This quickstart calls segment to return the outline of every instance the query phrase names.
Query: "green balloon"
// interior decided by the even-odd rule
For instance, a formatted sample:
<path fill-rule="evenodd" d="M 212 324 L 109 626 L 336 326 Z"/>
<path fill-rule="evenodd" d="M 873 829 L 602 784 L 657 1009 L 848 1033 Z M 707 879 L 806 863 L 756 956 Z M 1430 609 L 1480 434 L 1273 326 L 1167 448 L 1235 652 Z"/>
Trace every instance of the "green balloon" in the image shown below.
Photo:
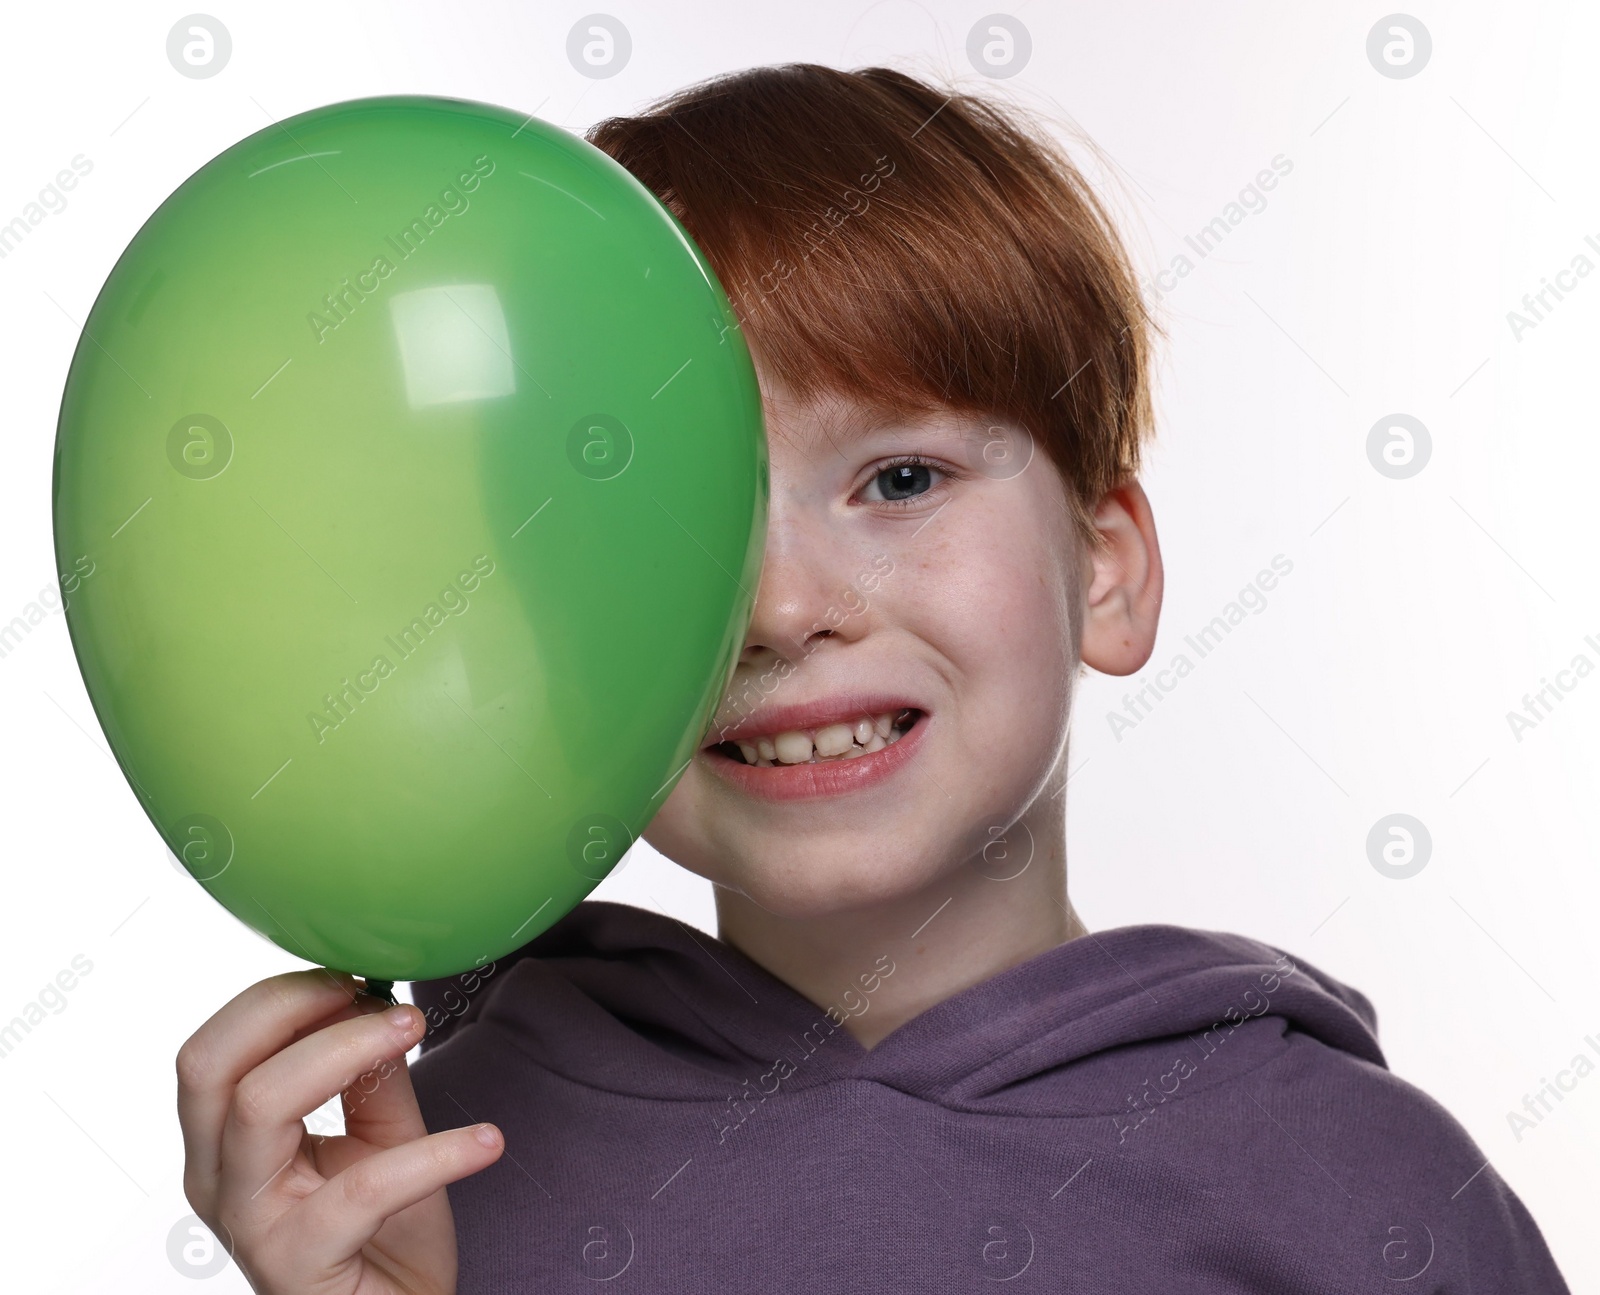
<path fill-rule="evenodd" d="M 86 322 L 63 394 L 53 474 L 54 532 L 74 650 L 100 724 L 143 809 L 189 872 L 236 917 L 301 958 L 380 979 L 432 978 L 480 966 L 531 940 L 583 900 L 636 840 L 702 741 L 743 646 L 764 549 L 769 473 L 759 387 L 735 314 L 704 257 L 668 210 L 618 163 L 585 141 L 535 118 L 482 104 L 422 96 L 335 103 L 266 128 L 208 162 L 159 207 L 116 263 Z"/>

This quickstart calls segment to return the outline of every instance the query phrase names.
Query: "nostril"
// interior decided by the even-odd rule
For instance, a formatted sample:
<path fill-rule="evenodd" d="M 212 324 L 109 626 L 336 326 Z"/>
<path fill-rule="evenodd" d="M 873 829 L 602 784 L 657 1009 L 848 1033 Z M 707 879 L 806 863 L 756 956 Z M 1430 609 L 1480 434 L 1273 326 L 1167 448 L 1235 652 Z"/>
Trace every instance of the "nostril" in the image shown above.
<path fill-rule="evenodd" d="M 802 658 L 814 649 L 815 643 L 823 639 L 834 636 L 835 632 L 832 628 L 820 628 L 797 639 L 797 650 Z"/>

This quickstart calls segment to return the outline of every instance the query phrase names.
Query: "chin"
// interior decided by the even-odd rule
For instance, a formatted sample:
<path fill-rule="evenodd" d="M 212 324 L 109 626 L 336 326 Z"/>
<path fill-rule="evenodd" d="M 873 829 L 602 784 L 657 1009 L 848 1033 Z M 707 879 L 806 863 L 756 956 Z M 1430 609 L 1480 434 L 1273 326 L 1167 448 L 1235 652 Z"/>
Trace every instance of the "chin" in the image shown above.
<path fill-rule="evenodd" d="M 860 910 L 903 899 L 933 884 L 944 870 L 935 862 L 932 851 L 897 850 L 891 853 L 869 845 L 847 855 L 819 860 L 816 851 L 798 850 L 793 858 L 725 859 L 709 879 L 742 895 L 763 910 L 783 919 L 803 920 Z"/>

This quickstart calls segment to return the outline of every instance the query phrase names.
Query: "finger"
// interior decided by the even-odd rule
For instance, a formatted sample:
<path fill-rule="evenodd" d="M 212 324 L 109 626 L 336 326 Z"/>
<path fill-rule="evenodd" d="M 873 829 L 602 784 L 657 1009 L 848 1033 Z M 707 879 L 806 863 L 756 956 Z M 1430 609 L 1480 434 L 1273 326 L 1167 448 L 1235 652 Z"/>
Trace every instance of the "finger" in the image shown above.
<path fill-rule="evenodd" d="M 395 1004 L 357 988 L 352 1000 L 344 1002 L 334 1013 L 298 1028 L 290 1042 L 294 1042 L 334 1023 L 364 1015 L 380 1013 Z"/>
<path fill-rule="evenodd" d="M 503 1136 L 493 1124 L 481 1124 L 438 1133 L 374 1153 L 342 1171 L 298 1204 L 282 1233 L 293 1236 L 297 1263 L 306 1272 L 327 1272 L 356 1254 L 375 1235 L 389 1217 L 424 1200 L 447 1185 L 483 1169 L 498 1160 L 504 1148 Z"/>
<path fill-rule="evenodd" d="M 299 1040 L 267 1057 L 239 1080 L 225 1118 L 221 1141 L 221 1169 L 218 1186 L 222 1201 L 254 1200 L 294 1157 L 304 1138 L 303 1118 L 377 1066 L 403 1056 L 422 1034 L 425 1022 L 420 1011 L 407 1003 L 382 1012 L 339 1022 Z"/>
<path fill-rule="evenodd" d="M 415 1140 L 428 1134 L 403 1055 L 397 1060 L 385 1063 L 361 1076 L 343 1091 L 343 1110 L 346 1135 L 377 1147 L 387 1148 Z"/>
<path fill-rule="evenodd" d="M 303 1028 L 312 1027 L 342 1011 L 355 1012 L 356 986 L 354 979 L 321 970 L 289 973 L 264 980 L 243 991 L 212 1016 L 184 1044 L 177 1053 L 178 1113 L 185 1146 L 185 1190 L 197 1210 L 214 1200 L 221 1150 L 222 1132 L 237 1082 L 259 1063 L 296 1039 Z"/>

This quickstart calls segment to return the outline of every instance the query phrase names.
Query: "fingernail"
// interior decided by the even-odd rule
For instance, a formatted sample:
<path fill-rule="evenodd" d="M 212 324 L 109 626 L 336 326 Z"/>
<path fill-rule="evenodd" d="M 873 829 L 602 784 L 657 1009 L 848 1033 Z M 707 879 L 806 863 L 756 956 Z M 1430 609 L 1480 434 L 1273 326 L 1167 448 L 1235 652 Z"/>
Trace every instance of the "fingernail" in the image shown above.
<path fill-rule="evenodd" d="M 415 1031 L 417 1020 L 417 1013 L 415 1008 L 408 1004 L 399 1004 L 388 1009 L 385 1013 L 386 1018 L 390 1024 L 406 1035 Z"/>
<path fill-rule="evenodd" d="M 494 1148 L 500 1146 L 500 1133 L 492 1124 L 485 1123 L 477 1126 L 474 1131 L 475 1138 L 486 1148 Z"/>

